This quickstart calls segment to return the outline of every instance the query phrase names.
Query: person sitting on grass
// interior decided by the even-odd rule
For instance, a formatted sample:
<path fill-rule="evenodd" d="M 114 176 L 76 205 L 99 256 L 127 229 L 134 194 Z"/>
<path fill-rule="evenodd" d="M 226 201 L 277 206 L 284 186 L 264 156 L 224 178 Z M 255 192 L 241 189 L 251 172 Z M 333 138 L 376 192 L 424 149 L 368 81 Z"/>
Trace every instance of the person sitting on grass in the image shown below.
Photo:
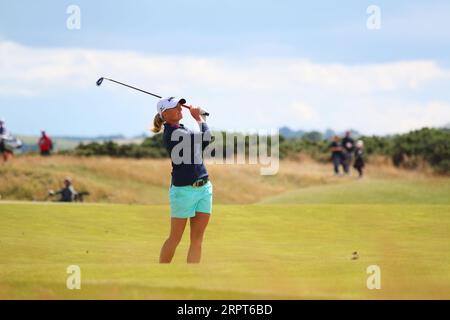
<path fill-rule="evenodd" d="M 77 193 L 72 185 L 72 181 L 70 177 L 66 177 L 64 180 L 64 188 L 56 192 L 52 190 L 49 191 L 49 195 L 56 195 L 61 194 L 61 198 L 57 201 L 62 202 L 72 202 L 76 199 Z"/>

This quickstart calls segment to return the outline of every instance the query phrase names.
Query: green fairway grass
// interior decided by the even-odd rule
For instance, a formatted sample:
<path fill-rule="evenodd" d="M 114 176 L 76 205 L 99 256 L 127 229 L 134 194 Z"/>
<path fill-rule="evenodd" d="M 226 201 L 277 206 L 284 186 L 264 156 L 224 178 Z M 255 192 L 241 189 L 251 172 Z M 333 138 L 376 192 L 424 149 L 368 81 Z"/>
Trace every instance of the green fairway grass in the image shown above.
<path fill-rule="evenodd" d="M 326 203 L 333 204 L 344 204 L 348 203 L 355 204 L 443 204 L 450 205 L 450 179 L 446 178 L 416 178 L 386 179 L 370 179 L 355 180 L 351 183 L 341 184 L 332 184 L 324 186 L 313 186 L 296 190 L 271 197 L 268 197 L 259 202 L 262 204 L 322 204 Z"/>
<path fill-rule="evenodd" d="M 198 265 L 187 265 L 185 261 L 189 237 L 186 233 L 171 265 L 158 265 L 159 249 L 168 233 L 169 215 L 167 206 L 154 206 L 100 204 L 68 204 L 0 203 L 0 299 L 67 299 L 249 299 L 286 298 L 299 299 L 322 298 L 378 299 L 385 298 L 450 298 L 450 206 L 443 201 L 439 204 L 348 204 L 216 205 L 207 231 L 203 251 L 203 262 Z M 66 289 L 66 267 L 77 264 L 81 269 L 81 290 Z M 369 290 L 366 286 L 368 265 L 378 265 L 381 269 L 381 290 Z M 358 251 L 360 259 L 351 261 L 352 251 Z"/>
<path fill-rule="evenodd" d="M 333 177 L 330 166 L 308 160 L 283 162 L 276 176 L 262 177 L 255 166 L 209 166 L 214 186 L 214 212 L 206 232 L 201 265 L 189 265 L 185 263 L 189 241 L 189 224 L 171 265 L 160 265 L 158 261 L 160 249 L 169 232 L 168 180 L 171 165 L 164 160 L 138 160 L 103 158 L 54 157 L 47 159 L 30 156 L 23 156 L 0 168 L 2 177 L 0 211 L 0 299 L 315 299 L 450 299 L 450 179 L 421 172 L 400 170 L 385 164 L 369 166 L 366 177 L 361 180 L 350 177 Z M 46 189 L 55 187 L 66 174 L 76 177 L 77 187 L 91 191 L 88 201 L 105 203 L 66 204 L 15 200 L 45 199 Z M 371 264 L 381 267 L 381 290 L 369 290 L 366 285 L 367 269 Z M 66 289 L 68 265 L 78 265 L 81 269 L 81 290 Z M 359 259 L 351 260 L 353 251 L 359 252 Z"/>

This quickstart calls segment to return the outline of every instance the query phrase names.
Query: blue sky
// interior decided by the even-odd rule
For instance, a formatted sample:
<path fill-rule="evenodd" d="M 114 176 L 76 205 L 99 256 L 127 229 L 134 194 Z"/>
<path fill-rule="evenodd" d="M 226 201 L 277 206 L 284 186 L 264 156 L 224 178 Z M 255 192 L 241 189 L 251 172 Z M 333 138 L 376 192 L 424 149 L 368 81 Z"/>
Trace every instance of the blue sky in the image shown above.
<path fill-rule="evenodd" d="M 295 129 L 342 130 L 353 128 L 363 132 L 380 134 L 406 131 L 424 126 L 444 125 L 450 122 L 450 4 L 446 1 L 285 1 L 41 1 L 1 1 L 0 6 L 0 97 L 0 117 L 5 118 L 11 131 L 24 134 L 36 134 L 42 128 L 55 135 L 90 135 L 122 133 L 131 136 L 146 131 L 155 112 L 156 99 L 111 85 L 100 88 L 95 87 L 95 80 L 103 75 L 134 84 L 163 95 L 180 95 L 209 110 L 212 115 L 209 121 L 214 128 L 242 131 L 275 128 L 286 125 Z M 81 8 L 81 30 L 68 30 L 66 9 L 73 3 Z M 381 30 L 367 30 L 367 7 L 373 4 L 381 8 Z M 187 125 L 193 125 L 185 112 Z"/>

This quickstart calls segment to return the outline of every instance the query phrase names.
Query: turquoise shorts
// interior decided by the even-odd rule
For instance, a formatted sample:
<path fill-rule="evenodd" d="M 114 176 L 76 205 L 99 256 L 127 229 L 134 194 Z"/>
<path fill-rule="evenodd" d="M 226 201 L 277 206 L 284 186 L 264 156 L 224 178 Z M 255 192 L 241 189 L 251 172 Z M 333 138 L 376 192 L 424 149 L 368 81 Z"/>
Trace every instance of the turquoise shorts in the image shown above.
<path fill-rule="evenodd" d="M 211 183 L 209 180 L 206 184 L 200 187 L 186 186 L 177 187 L 172 185 L 169 189 L 170 197 L 171 218 L 187 218 L 194 217 L 197 212 L 212 214 L 212 200 L 213 188 Z"/>

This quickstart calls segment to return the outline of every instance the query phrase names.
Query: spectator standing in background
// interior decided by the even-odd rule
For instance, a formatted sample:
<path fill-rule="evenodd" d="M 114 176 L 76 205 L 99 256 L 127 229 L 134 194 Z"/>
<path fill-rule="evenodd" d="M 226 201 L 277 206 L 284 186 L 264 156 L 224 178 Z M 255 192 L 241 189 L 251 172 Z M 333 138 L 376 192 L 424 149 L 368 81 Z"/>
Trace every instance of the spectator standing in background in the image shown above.
<path fill-rule="evenodd" d="M 40 151 L 41 156 L 49 156 L 53 147 L 53 143 L 51 139 L 46 133 L 47 132 L 43 131 L 41 133 L 42 135 L 38 143 Z"/>
<path fill-rule="evenodd" d="M 340 144 L 340 139 L 337 135 L 333 137 L 333 140 L 330 145 L 331 155 L 332 160 L 334 168 L 335 175 L 339 175 L 339 167 L 343 160 L 343 156 L 342 151 L 343 149 Z"/>
<path fill-rule="evenodd" d="M 6 161 L 5 156 L 6 149 L 5 146 L 4 137 L 6 137 L 7 133 L 7 132 L 4 119 L 1 119 L 0 117 L 0 152 L 4 160 L 5 161 Z"/>
<path fill-rule="evenodd" d="M 365 165 L 364 160 L 364 149 L 363 151 L 364 145 L 362 140 L 358 140 L 356 144 L 355 155 L 355 161 L 353 167 L 357 170 L 359 174 L 359 178 L 362 178 L 363 176 L 363 169 Z"/>
<path fill-rule="evenodd" d="M 352 160 L 352 155 L 355 149 L 354 145 L 354 141 L 351 137 L 351 131 L 346 131 L 345 136 L 342 140 L 341 144 L 343 149 L 342 152 L 342 157 L 343 157 L 342 161 L 344 169 L 344 173 L 347 175 L 351 174 L 350 173 L 350 167 Z"/>
<path fill-rule="evenodd" d="M 12 152 L 6 148 L 6 141 L 8 138 L 9 134 L 6 127 L 5 120 L 0 118 L 0 154 L 2 157 L 4 162 L 8 161 L 8 159 L 12 156 Z"/>

